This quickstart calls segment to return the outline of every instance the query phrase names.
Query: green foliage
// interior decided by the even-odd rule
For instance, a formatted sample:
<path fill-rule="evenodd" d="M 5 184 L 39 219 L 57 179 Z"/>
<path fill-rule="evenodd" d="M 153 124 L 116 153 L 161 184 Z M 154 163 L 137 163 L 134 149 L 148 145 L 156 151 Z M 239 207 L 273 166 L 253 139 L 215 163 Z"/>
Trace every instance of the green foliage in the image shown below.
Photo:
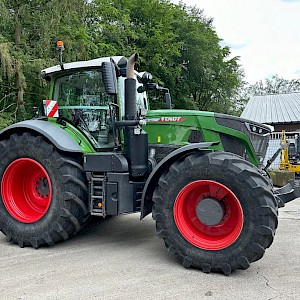
<path fill-rule="evenodd" d="M 0 99 L 5 98 L 5 107 L 1 107 L 3 111 L 9 111 L 15 103 L 14 117 L 15 121 L 27 118 L 32 117 L 32 106 L 40 105 L 40 101 L 46 97 L 47 93 L 47 86 L 42 80 L 40 74 L 40 70 L 50 65 L 57 64 L 57 54 L 54 47 L 56 39 L 64 39 L 66 44 L 65 58 L 68 60 L 88 59 L 86 48 L 88 37 L 85 30 L 85 12 L 86 2 L 83 0 L 79 1 L 75 0 L 64 1 L 52 0 L 48 1 L 44 0 L 33 0 L 29 1 L 15 0 L 2 1 L 0 3 L 2 21 L 0 25 L 0 67 L 1 71 L 0 78 Z"/>
<path fill-rule="evenodd" d="M 205 17 L 203 11 L 196 8 L 190 8 L 183 5 L 174 5 L 167 1 L 151 0 L 147 1 L 135 0 L 111 1 L 107 0 L 94 0 L 93 5 L 93 17 L 89 25 L 90 31 L 97 34 L 94 41 L 98 48 L 98 54 L 121 55 L 129 55 L 135 51 L 141 53 L 139 70 L 146 70 L 152 73 L 156 81 L 170 88 L 173 99 L 173 107 L 180 108 L 211 110 L 229 112 L 234 105 L 233 95 L 241 83 L 242 73 L 238 64 L 238 58 L 230 58 L 230 48 L 220 46 L 220 40 L 212 26 L 212 20 Z M 156 94 L 152 100 L 156 107 L 163 107 L 163 102 Z"/>
<path fill-rule="evenodd" d="M 230 58 L 230 48 L 220 46 L 220 40 L 212 25 L 212 20 L 205 17 L 203 11 L 183 5 L 175 5 L 166 0 L 88 0 L 29 0 L 0 0 L 0 102 L 0 109 L 8 121 L 32 117 L 32 106 L 40 106 L 40 101 L 46 98 L 48 87 L 40 76 L 41 69 L 58 63 L 57 53 L 54 46 L 56 40 L 61 39 L 65 41 L 64 61 L 74 61 L 114 55 L 130 56 L 134 51 L 140 54 L 139 70 L 152 72 L 155 82 L 170 88 L 174 108 L 185 108 L 234 112 L 235 108 L 234 94 L 241 82 L 242 75 L 236 58 Z M 163 95 L 153 94 L 155 107 L 164 107 Z"/>
<path fill-rule="evenodd" d="M 10 125 L 14 122 L 14 118 L 9 114 L 5 113 L 0 113 L 0 130 Z"/>
<path fill-rule="evenodd" d="M 261 81 L 257 82 L 252 85 L 249 85 L 245 87 L 245 93 L 252 96 L 263 95 L 274 94 L 287 93 L 296 92 L 300 92 L 300 79 L 296 79 L 288 80 L 281 77 L 277 75 L 273 75 L 270 79 L 266 78 L 263 83 L 263 81 Z"/>

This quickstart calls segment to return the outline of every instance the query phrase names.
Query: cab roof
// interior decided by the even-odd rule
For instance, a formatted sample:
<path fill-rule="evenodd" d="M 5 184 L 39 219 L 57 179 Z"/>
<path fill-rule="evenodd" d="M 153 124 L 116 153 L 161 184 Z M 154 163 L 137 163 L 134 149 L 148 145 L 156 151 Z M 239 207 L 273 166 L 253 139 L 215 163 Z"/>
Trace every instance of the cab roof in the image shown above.
<path fill-rule="evenodd" d="M 112 60 L 117 64 L 125 64 L 127 63 L 127 59 L 123 56 L 114 56 L 110 57 L 106 57 L 85 61 L 80 61 L 68 63 L 63 63 L 64 71 L 68 70 L 84 68 L 95 67 L 101 67 L 102 63 L 105 62 L 109 62 Z M 55 65 L 57 66 L 50 67 L 42 70 L 41 72 L 43 77 L 51 77 L 56 74 L 63 71 L 62 70 L 60 66 L 61 65 Z"/>

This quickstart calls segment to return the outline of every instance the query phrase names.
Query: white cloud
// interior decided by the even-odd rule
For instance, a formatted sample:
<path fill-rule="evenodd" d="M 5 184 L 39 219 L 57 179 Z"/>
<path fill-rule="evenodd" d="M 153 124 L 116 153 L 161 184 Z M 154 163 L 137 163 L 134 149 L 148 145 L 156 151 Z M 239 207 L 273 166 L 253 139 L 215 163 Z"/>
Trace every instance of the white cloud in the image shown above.
<path fill-rule="evenodd" d="M 183 0 L 188 5 L 196 5 L 203 10 L 207 16 L 213 17 L 214 21 L 213 23 L 219 37 L 223 39 L 222 45 L 227 45 L 231 47 L 233 56 L 240 56 L 240 62 L 245 71 L 246 80 L 252 83 L 270 76 L 277 74 L 287 79 L 299 78 L 300 66 L 300 4 L 299 0 L 251 0 L 246 1 L 236 0 Z"/>

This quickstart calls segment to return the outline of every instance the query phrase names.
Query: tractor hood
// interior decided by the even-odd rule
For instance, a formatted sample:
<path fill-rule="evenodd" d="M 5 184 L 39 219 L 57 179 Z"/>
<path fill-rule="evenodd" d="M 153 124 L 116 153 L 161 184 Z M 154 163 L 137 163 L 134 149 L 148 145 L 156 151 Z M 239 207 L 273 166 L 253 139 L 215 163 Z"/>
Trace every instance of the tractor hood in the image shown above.
<path fill-rule="evenodd" d="M 189 125 L 189 120 L 194 117 L 209 118 L 215 118 L 218 124 L 237 130 L 241 130 L 239 123 L 240 124 L 248 123 L 257 127 L 257 133 L 270 134 L 273 130 L 272 126 L 267 125 L 263 124 L 253 121 L 230 115 L 223 114 L 205 111 L 189 110 L 167 109 L 169 110 L 148 110 L 146 118 L 147 118 L 147 122 L 152 123 L 154 122 L 165 123 L 171 122 L 182 123 L 182 125 Z"/>
<path fill-rule="evenodd" d="M 149 133 L 149 143 L 159 145 L 185 145 L 190 143 L 203 142 L 212 142 L 221 141 L 220 145 L 213 148 L 216 150 L 223 150 L 231 152 L 241 156 L 253 163 L 257 165 L 263 161 L 269 141 L 269 136 L 272 131 L 270 127 L 256 122 L 229 115 L 203 111 L 189 110 L 170 110 L 149 110 L 146 116 L 147 124 L 144 128 Z"/>

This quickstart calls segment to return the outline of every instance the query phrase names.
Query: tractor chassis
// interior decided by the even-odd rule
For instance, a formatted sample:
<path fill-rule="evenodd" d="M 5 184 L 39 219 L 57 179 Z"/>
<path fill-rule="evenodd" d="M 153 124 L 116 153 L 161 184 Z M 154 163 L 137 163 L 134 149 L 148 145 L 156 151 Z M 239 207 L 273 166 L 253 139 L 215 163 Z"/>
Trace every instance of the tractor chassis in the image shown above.
<path fill-rule="evenodd" d="M 145 181 L 135 181 L 130 179 L 128 165 L 127 161 L 123 155 L 115 153 L 100 154 L 86 154 L 84 157 L 84 170 L 88 179 L 89 207 L 90 214 L 98 216 L 116 215 L 140 211 L 142 195 L 143 189 L 145 185 Z"/>

